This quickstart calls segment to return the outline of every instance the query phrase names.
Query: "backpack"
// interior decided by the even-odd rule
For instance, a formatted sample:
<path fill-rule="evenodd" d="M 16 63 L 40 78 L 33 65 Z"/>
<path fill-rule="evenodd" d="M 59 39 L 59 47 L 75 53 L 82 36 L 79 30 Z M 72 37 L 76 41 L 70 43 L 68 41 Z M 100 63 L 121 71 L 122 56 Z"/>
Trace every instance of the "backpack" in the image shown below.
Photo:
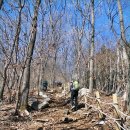
<path fill-rule="evenodd" d="M 75 90 L 79 90 L 79 85 L 78 81 L 74 81 L 73 84 Z"/>

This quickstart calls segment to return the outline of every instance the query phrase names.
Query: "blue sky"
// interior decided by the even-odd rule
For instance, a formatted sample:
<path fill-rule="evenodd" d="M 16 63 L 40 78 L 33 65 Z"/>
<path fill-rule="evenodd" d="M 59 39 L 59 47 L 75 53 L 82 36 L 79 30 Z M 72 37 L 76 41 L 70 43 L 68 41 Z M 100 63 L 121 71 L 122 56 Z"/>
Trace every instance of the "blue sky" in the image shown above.
<path fill-rule="evenodd" d="M 106 15 L 105 10 L 109 10 L 106 8 L 108 7 L 104 5 L 104 3 L 105 0 L 102 0 L 103 1 L 102 3 L 100 0 L 98 1 L 95 0 L 95 8 L 96 6 L 95 13 L 95 25 L 96 37 L 99 41 L 103 42 L 104 38 L 103 40 L 101 39 L 106 37 L 109 40 L 113 40 L 111 41 L 115 42 L 115 38 L 111 30 L 110 29 L 109 21 L 107 16 Z M 74 4 L 72 4 L 72 1 L 75 2 L 74 0 L 66 0 L 66 15 L 64 15 L 63 20 L 63 30 L 67 32 L 66 33 L 70 34 L 70 31 L 71 33 L 75 24 L 75 21 L 77 21 L 78 26 L 81 27 L 82 19 L 80 13 L 74 8 Z M 125 26 L 126 27 L 130 25 L 130 0 L 122 0 L 123 10 Z M 9 5 L 6 4 L 6 1 L 10 2 L 7 0 L 6 0 L 4 4 L 5 8 L 9 11 L 9 15 L 12 20 L 16 20 L 17 14 L 18 13 L 14 11 L 16 10 L 11 9 Z M 118 37 L 120 36 L 119 19 L 118 14 L 115 19 L 114 26 L 116 31 L 118 35 Z M 57 13 L 60 13 L 61 11 L 61 5 L 65 5 L 64 4 L 63 0 L 55 0 L 56 4 L 57 2 L 56 9 Z M 28 0 L 29 4 L 30 12 L 31 10 L 31 15 L 33 15 L 33 6 L 31 0 Z M 23 28 L 25 28 L 27 25 L 28 27 L 26 28 L 30 28 L 31 21 L 29 19 L 29 23 L 26 23 L 26 26 L 23 23 Z M 130 33 L 130 28 L 128 28 L 127 34 L 127 38 L 129 41 Z M 84 3 L 82 3 L 80 7 L 85 9 Z M 46 20 L 48 20 L 49 16 L 49 14 L 46 15 Z M 87 23 L 85 28 L 86 32 L 88 31 L 87 28 Z M 84 2 L 86 2 L 86 0 L 81 1 Z M 98 8 L 97 5 L 97 4 L 99 4 Z M 55 15 L 52 16 L 55 18 Z M 85 43 L 85 40 L 82 41 Z M 44 1 L 42 0 L 42 4 Z M 2 14 L 0 15 L 4 15 L 6 14 Z M 54 13 L 54 12 L 55 11 L 51 12 Z M 44 21 L 47 22 L 49 21 Z M 40 21 L 39 23 L 41 24 Z M 15 3 L 14 5 L 16 5 Z M 27 11 L 26 9 L 25 11 Z M 40 24 L 39 26 L 41 26 Z M 39 31 L 41 31 L 40 29 Z M 101 43 L 103 44 L 105 43 Z M 76 14 L 78 15 L 75 15 Z"/>
<path fill-rule="evenodd" d="M 116 40 L 114 35 L 111 29 L 110 28 L 110 21 L 107 16 L 105 11 L 109 10 L 108 9 L 107 5 L 105 5 L 105 0 L 98 0 L 100 1 L 95 0 L 95 33 L 96 31 L 95 37 L 96 35 L 95 42 L 96 48 L 100 48 L 101 45 L 104 44 L 110 47 L 114 47 L 116 43 Z M 75 21 L 77 21 L 77 24 L 79 28 L 81 28 L 82 20 L 81 14 L 75 9 L 74 0 L 67 0 L 66 9 L 67 21 L 64 22 L 64 28 L 63 28 L 69 35 L 72 32 L 75 25 Z M 130 24 L 130 0 L 121 0 L 122 4 L 124 17 L 125 28 L 129 26 Z M 120 33 L 119 18 L 118 14 L 117 14 L 114 20 L 113 26 L 114 24 L 114 29 L 115 29 L 117 33 L 117 37 L 119 38 L 120 37 Z M 85 37 L 85 35 L 82 41 L 83 42 L 82 44 L 86 46 L 89 44 Z M 129 41 L 130 39 L 130 28 L 128 28 L 127 34 L 126 36 Z M 89 31 L 87 25 L 88 22 L 87 21 L 85 29 L 86 33 Z M 84 5 L 83 4 L 85 3 L 82 3 L 80 7 L 85 9 Z M 117 5 L 118 4 L 116 4 L 114 13 L 115 12 L 117 8 L 118 11 Z M 83 0 L 82 2 L 86 2 L 86 0 Z M 111 45 L 107 45 L 110 43 L 111 41 Z M 73 1 L 73 5 L 72 3 L 71 1 Z M 98 8 L 97 6 L 98 4 Z M 69 39 L 71 39 L 70 37 Z M 100 46 L 99 44 L 100 42 Z"/>
<path fill-rule="evenodd" d="M 82 18 L 80 13 L 76 10 L 74 4 L 73 5 L 71 1 L 77 1 L 75 0 L 66 0 L 66 11 L 62 19 L 62 24 L 61 29 L 58 22 L 58 24 L 56 28 L 58 30 L 59 28 L 59 33 L 60 33 L 64 43 L 60 46 L 59 52 L 59 56 L 62 55 L 63 51 L 65 51 L 61 49 L 66 46 L 64 45 L 69 45 L 68 50 L 68 63 L 73 63 L 72 60 L 73 60 L 72 55 L 74 52 L 74 45 L 73 36 L 77 37 L 74 33 L 75 23 L 77 20 L 77 24 L 80 29 L 82 26 Z M 95 42 L 95 48 L 96 52 L 100 50 L 101 46 L 105 44 L 106 46 L 111 48 L 113 49 L 116 44 L 116 41 L 114 35 L 110 29 L 109 21 L 107 16 L 106 15 L 105 10 L 107 10 L 107 6 L 103 6 L 105 5 L 102 3 L 106 0 L 102 0 L 103 2 L 101 2 L 97 8 L 97 5 L 101 0 L 94 0 L 96 1 L 95 8 L 96 6 L 95 13 L 95 29 L 96 33 Z M 22 20 L 22 31 L 20 35 L 20 40 L 23 40 L 23 42 L 20 41 L 20 47 L 23 49 L 22 47 L 26 46 L 29 40 L 29 36 L 31 21 L 32 20 L 30 16 L 30 15 L 33 16 L 33 7 L 32 0 L 28 0 L 29 3 L 26 6 L 23 11 Z M 47 46 L 49 42 L 50 43 L 51 43 L 50 36 L 50 30 L 49 15 L 49 11 L 47 8 L 47 14 L 45 15 L 44 28 L 44 42 Z M 124 4 L 123 5 L 123 10 L 125 26 L 126 27 L 130 25 L 130 0 L 121 0 L 126 3 Z M 35 52 L 40 48 L 42 39 L 41 41 L 42 35 L 41 37 L 42 28 L 41 30 L 42 23 L 41 12 L 41 8 L 39 12 L 38 30 L 37 37 L 36 46 L 34 46 L 38 49 L 35 49 L 34 55 L 35 57 Z M 15 7 L 16 3 L 11 2 L 14 0 L 6 0 L 4 4 L 4 7 L 7 11 L 10 18 L 10 19 L 15 21 L 18 15 L 18 12 L 12 8 L 7 4 L 6 5 L 6 1 L 13 3 Z M 86 22 L 85 29 L 84 29 L 86 34 L 83 38 L 82 40 L 82 44 L 85 56 L 86 56 L 87 51 L 90 44 L 87 39 L 90 30 L 88 28 L 88 22 Z M 54 19 L 57 19 L 57 15 L 59 15 L 60 14 L 62 9 L 60 5 L 64 5 L 63 0 L 53 0 L 57 3 L 56 5 L 52 5 L 53 7 L 52 15 Z M 5 30 L 4 23 L 5 22 L 6 26 L 9 26 L 8 21 L 11 25 L 9 18 L 7 18 L 6 14 L 1 11 L 0 12 L 0 16 L 2 16 L 3 17 L 5 21 L 2 21 L 0 18 L 0 27 L 4 28 Z M 118 35 L 116 36 L 120 37 L 119 17 L 117 15 L 114 22 L 114 27 Z M 10 36 L 10 38 L 14 38 L 16 26 L 14 24 L 13 27 L 13 36 Z M 130 37 L 130 27 L 127 32 L 127 38 L 129 41 Z M 27 30 L 28 39 L 24 39 L 24 34 Z M 47 6 L 42 5 L 46 11 Z M 82 3 L 81 7 L 85 9 L 84 5 Z M 81 1 L 86 1 L 88 2 L 90 0 L 78 0 Z M 1 32 L 3 32 L 0 30 L 0 35 L 5 33 L 1 33 Z M 71 65 L 68 64 L 70 70 L 71 66 Z M 27 21 L 27 16 L 29 16 L 28 20 Z M 43 4 L 44 0 L 42 0 L 42 4 Z M 49 33 L 47 32 L 49 27 Z M 11 40 L 10 43 L 14 43 Z M 8 32 L 9 34 L 12 32 Z M 29 14 L 29 9 L 30 11 L 30 13 Z M 4 44 L 6 43 L 5 41 Z"/>

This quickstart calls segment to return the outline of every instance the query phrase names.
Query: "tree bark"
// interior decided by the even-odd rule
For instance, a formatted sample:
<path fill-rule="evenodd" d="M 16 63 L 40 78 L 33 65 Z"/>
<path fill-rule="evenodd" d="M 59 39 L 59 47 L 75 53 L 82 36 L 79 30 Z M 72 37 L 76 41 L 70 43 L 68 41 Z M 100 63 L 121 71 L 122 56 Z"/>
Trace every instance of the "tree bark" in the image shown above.
<path fill-rule="evenodd" d="M 30 86 L 30 70 L 31 62 L 33 54 L 34 47 L 36 38 L 37 28 L 37 22 L 38 12 L 41 1 L 42 0 L 36 0 L 36 5 L 34 9 L 34 16 L 32 20 L 31 34 L 30 39 L 30 43 L 29 41 L 27 56 L 25 68 L 23 76 L 23 84 L 21 89 L 20 104 L 20 110 L 24 110 L 27 109 L 28 103 L 28 97 Z"/>
<path fill-rule="evenodd" d="M 0 0 L 0 10 L 2 6 L 4 1 L 2 0 Z"/>
<path fill-rule="evenodd" d="M 123 42 L 123 44 L 125 48 L 127 54 L 128 64 L 128 81 L 127 90 L 126 93 L 127 91 L 128 105 L 128 110 L 130 113 L 130 47 L 126 39 L 125 34 L 125 30 L 123 17 L 123 13 L 122 9 L 121 2 L 120 0 L 117 0 L 119 14 L 120 24 L 121 38 L 121 39 Z"/>
<path fill-rule="evenodd" d="M 6 61 L 3 72 L 3 81 L 2 85 L 0 89 L 0 100 L 3 100 L 3 95 L 6 83 L 7 77 L 7 71 L 9 66 L 11 62 L 12 57 L 15 45 L 15 43 L 13 43 L 12 48 L 10 53 L 9 60 L 7 56 L 6 58 Z M 2 44 L 4 44 L 0 42 L 2 48 L 5 52 L 5 49 Z"/>
<path fill-rule="evenodd" d="M 91 40 L 91 44 L 90 57 L 90 75 L 89 88 L 90 93 L 92 93 L 93 89 L 93 85 L 95 84 L 93 84 L 94 70 L 94 39 L 95 35 L 94 37 L 95 33 L 95 29 L 94 22 L 95 24 L 94 11 L 94 0 L 91 0 L 91 15 L 92 19 L 91 23 L 92 29 Z"/>
<path fill-rule="evenodd" d="M 8 65 L 6 64 L 4 68 L 4 71 L 3 78 L 4 76 L 2 85 L 1 87 L 0 90 L 0 100 L 3 100 L 3 96 L 4 90 L 6 84 L 7 74 Z"/>

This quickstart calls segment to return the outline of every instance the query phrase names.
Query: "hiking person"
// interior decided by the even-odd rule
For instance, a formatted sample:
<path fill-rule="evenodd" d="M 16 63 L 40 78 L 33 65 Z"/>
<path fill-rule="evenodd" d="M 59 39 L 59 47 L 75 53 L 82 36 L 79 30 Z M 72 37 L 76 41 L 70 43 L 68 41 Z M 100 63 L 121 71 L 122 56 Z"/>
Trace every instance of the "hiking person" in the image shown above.
<path fill-rule="evenodd" d="M 42 90 L 46 91 L 48 86 L 48 81 L 44 80 L 41 82 L 41 90 Z"/>
<path fill-rule="evenodd" d="M 79 86 L 79 82 L 76 80 L 72 81 L 71 82 L 70 87 L 71 97 L 71 101 L 72 109 L 74 109 L 76 111 L 78 108 L 78 96 Z"/>

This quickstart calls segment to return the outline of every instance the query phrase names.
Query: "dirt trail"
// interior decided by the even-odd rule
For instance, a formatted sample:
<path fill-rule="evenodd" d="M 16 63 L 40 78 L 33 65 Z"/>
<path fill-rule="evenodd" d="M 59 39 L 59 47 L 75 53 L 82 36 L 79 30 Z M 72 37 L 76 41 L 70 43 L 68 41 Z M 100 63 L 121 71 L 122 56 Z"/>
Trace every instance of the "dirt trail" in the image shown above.
<path fill-rule="evenodd" d="M 47 95 L 51 97 L 51 102 L 48 108 L 46 108 L 41 111 L 31 111 L 30 114 L 31 114 L 30 118 L 24 119 L 23 120 L 15 117 L 10 116 L 11 114 L 14 110 L 14 104 L 12 105 L 6 104 L 1 106 L 0 109 L 0 130 L 42 130 L 92 130 L 96 129 L 98 125 L 95 124 L 97 124 L 99 119 L 98 117 L 98 113 L 90 108 L 87 110 L 81 105 L 83 107 L 81 107 L 76 111 L 75 112 L 71 111 L 70 106 L 70 104 L 64 104 L 66 99 L 65 97 L 56 96 L 59 94 L 60 96 L 61 92 L 55 91 L 54 89 L 54 91 L 50 93 L 48 91 Z M 109 124 L 105 126 L 105 130 L 112 130 L 110 124 Z M 83 103 L 85 101 L 81 101 L 81 99 L 79 99 L 79 104 Z"/>

